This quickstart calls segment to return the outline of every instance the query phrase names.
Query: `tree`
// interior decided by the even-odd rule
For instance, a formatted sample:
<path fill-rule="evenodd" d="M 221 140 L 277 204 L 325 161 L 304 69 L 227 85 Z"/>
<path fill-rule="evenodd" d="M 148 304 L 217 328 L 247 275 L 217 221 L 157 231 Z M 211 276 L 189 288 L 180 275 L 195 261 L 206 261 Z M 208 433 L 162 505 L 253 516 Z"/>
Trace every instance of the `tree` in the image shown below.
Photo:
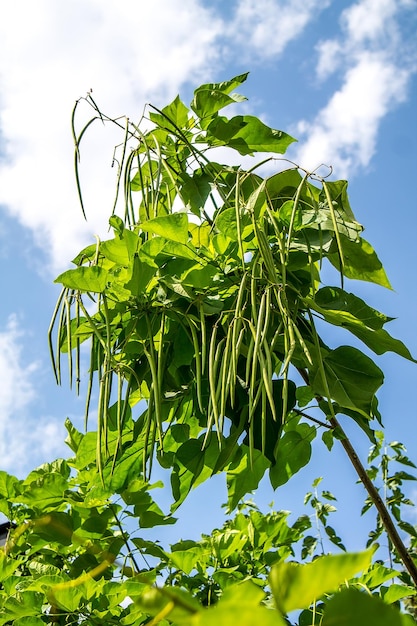
<path fill-rule="evenodd" d="M 45 602 L 53 621 L 145 623 L 152 616 L 151 623 L 199 624 L 226 623 L 239 607 L 243 623 L 285 624 L 288 611 L 302 609 L 298 624 L 313 624 L 320 614 L 324 624 L 336 623 L 349 610 L 350 619 L 369 624 L 369 615 L 378 614 L 379 623 L 406 624 L 412 619 L 387 604 L 416 593 L 417 572 L 413 557 L 405 547 L 372 481 L 373 473 L 364 469 L 336 417 L 340 412 L 355 421 L 375 445 L 374 459 L 382 452 L 373 424 L 380 421 L 376 396 L 384 374 L 368 355 L 351 346 L 329 347 L 326 327 L 342 326 L 378 355 L 390 351 L 413 361 L 408 349 L 383 328 L 390 319 L 344 288 L 347 279 L 364 280 L 390 287 L 384 269 L 349 206 L 346 181 L 333 181 L 272 156 L 248 169 L 216 163 L 213 148 L 226 147 L 244 156 L 265 153 L 283 154 L 294 138 L 246 114 L 225 118 L 219 111 L 244 99 L 233 91 L 246 80 L 246 74 L 218 84 L 203 85 L 196 90 L 189 110 L 178 97 L 161 111 L 151 105 L 138 126 L 126 119 L 120 153 L 114 153 L 119 165 L 114 213 L 109 220 L 114 235 L 81 251 L 74 261 L 76 267 L 56 278 L 64 286 L 51 323 L 50 346 L 57 383 L 61 382 L 61 354 L 68 354 L 69 375 L 79 383 L 81 343 L 91 341 L 86 413 L 88 419 L 92 388 L 98 388 L 98 431 L 82 434 L 67 420 L 68 442 L 76 457 L 37 469 L 23 482 L 3 475 L 1 510 L 18 524 L 6 546 L 4 586 L 11 599 L 3 602 L 3 620 L 39 624 Z M 267 472 L 275 489 L 308 463 L 318 427 L 329 450 L 339 440 L 348 454 L 380 515 L 373 542 L 385 526 L 396 558 L 403 560 L 402 582 L 374 598 L 361 593 L 358 588 L 376 589 L 399 572 L 372 562 L 372 553 L 328 555 L 303 565 L 284 562 L 288 556 L 296 557 L 296 543 L 302 541 L 301 560 L 315 556 L 306 515 L 289 528 L 284 514 L 242 509 L 241 502 Z M 239 512 L 209 538 L 175 545 L 170 552 L 137 536 L 130 541 L 122 520 L 134 516 L 142 528 L 175 521 L 160 510 L 149 494 L 152 465 L 155 461 L 170 470 L 174 512 L 192 489 L 216 472 L 226 472 L 229 512 Z M 80 132 L 74 125 L 77 182 L 83 211 L 79 167 L 80 143 L 93 120 L 124 126 L 103 114 L 90 95 L 81 101 L 93 107 L 94 116 Z M 391 511 L 414 540 L 416 531 L 402 520 L 401 506 L 407 502 L 400 488 L 407 473 L 397 472 Z M 309 498 L 331 540 L 343 550 L 343 543 L 326 521 L 331 509 L 310 494 Z M 321 266 L 329 262 L 339 277 L 339 286 L 322 286 Z M 137 564 L 135 550 L 152 559 L 144 568 Z M 399 448 L 394 461 L 413 465 Z M 348 588 L 338 589 L 344 581 L 365 570 Z M 161 589 L 152 585 L 160 572 L 166 583 Z M 278 167 L 272 175 L 260 175 L 265 165 Z M 121 604 L 128 597 L 134 600 L 129 609 Z"/>

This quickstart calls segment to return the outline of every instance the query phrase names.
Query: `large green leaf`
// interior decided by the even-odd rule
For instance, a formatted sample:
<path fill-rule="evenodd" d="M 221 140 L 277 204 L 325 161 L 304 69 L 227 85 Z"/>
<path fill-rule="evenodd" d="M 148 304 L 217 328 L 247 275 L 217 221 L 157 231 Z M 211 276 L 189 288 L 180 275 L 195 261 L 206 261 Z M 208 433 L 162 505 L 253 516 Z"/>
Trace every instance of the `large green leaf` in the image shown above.
<path fill-rule="evenodd" d="M 2 582 L 14 573 L 14 571 L 24 562 L 24 558 L 9 557 L 3 548 L 0 552 L 0 582 Z"/>
<path fill-rule="evenodd" d="M 275 454 L 276 458 L 276 463 L 269 469 L 269 475 L 271 484 L 274 490 L 284 484 L 295 474 L 310 461 L 311 455 L 311 442 L 315 435 L 315 429 L 307 424 L 303 423 L 297 425 L 296 429 L 284 433 L 280 440 Z"/>
<path fill-rule="evenodd" d="M 169 215 L 158 217 L 141 223 L 140 226 L 142 230 L 158 235 L 168 240 L 184 244 L 186 244 L 188 240 L 188 219 L 186 214 L 182 212 L 177 212 Z"/>
<path fill-rule="evenodd" d="M 227 587 L 218 603 L 214 606 L 202 610 L 197 614 L 186 620 L 179 622 L 180 626 L 229 626 L 237 622 L 241 626 L 254 626 L 254 624 L 265 626 L 285 626 L 286 622 L 278 613 L 262 604 L 264 597 L 262 590 L 250 581 L 246 581 L 240 584 Z"/>
<path fill-rule="evenodd" d="M 326 593 L 336 591 L 339 586 L 359 572 L 370 566 L 373 550 L 371 549 L 365 552 L 323 556 L 307 564 L 301 564 L 289 562 L 278 563 L 272 567 L 269 577 L 269 581 L 277 608 L 284 614 L 297 609 L 307 608 L 314 602 L 318 600 Z M 356 622 L 346 622 L 351 624 Z"/>
<path fill-rule="evenodd" d="M 329 287 L 325 286 L 317 291 L 314 300 L 319 306 L 327 310 L 347 312 L 362 322 L 368 327 L 373 330 L 377 330 L 382 328 L 384 324 L 394 319 L 389 317 L 367 305 L 363 300 L 351 293 L 349 293 L 338 287 Z"/>
<path fill-rule="evenodd" d="M 183 173 L 181 179 L 181 196 L 186 208 L 199 217 L 205 206 L 208 197 L 211 191 L 211 185 L 212 179 L 206 172 L 199 170 L 190 175 L 187 173 Z"/>
<path fill-rule="evenodd" d="M 19 480 L 15 477 L 0 469 L 0 498 L 9 498 L 14 496 L 18 491 Z"/>
<path fill-rule="evenodd" d="M 410 615 L 401 614 L 398 609 L 387 604 L 379 598 L 366 592 L 361 592 L 353 588 L 351 589 L 346 589 L 336 594 L 327 602 L 322 623 L 323 626 L 366 626 L 376 625 L 379 626 L 412 626 L 416 623 Z"/>
<path fill-rule="evenodd" d="M 381 262 L 372 246 L 366 240 L 362 238 L 355 242 L 341 234 L 340 238 L 343 254 L 343 274 L 348 278 L 372 282 L 391 289 L 390 283 Z M 328 257 L 331 262 L 338 270 L 342 269 L 340 265 L 340 257 L 338 251 L 337 244 L 334 240 L 329 251 Z"/>
<path fill-rule="evenodd" d="M 105 290 L 108 280 L 108 271 L 98 266 L 89 266 L 68 270 L 57 277 L 54 282 L 57 283 L 61 283 L 64 287 L 75 290 L 96 293 L 101 293 Z"/>
<path fill-rule="evenodd" d="M 354 347 L 342 346 L 331 351 L 324 357 L 323 362 L 324 371 L 331 399 L 335 401 L 343 407 L 359 411 L 366 416 L 371 416 L 373 400 L 376 392 L 382 384 L 384 378 L 383 373 L 370 358 Z M 312 373 L 311 384 L 315 392 L 319 395 L 326 396 L 327 392 L 322 376 L 321 368 Z"/>
<path fill-rule="evenodd" d="M 326 181 L 325 185 L 329 196 L 332 201 L 333 209 L 335 213 L 336 220 L 342 222 L 355 222 L 355 218 L 349 202 L 347 190 L 348 185 L 348 181 L 344 180 L 340 180 L 336 181 Z M 324 203 L 327 204 L 327 195 L 324 190 L 321 193 L 321 198 Z"/>
<path fill-rule="evenodd" d="M 203 482 L 212 475 L 214 467 L 219 452 L 218 442 L 214 436 L 210 440 L 209 445 L 203 449 L 203 438 L 197 439 L 191 438 L 180 445 L 175 455 L 174 470 L 171 475 L 171 481 L 172 491 L 175 501 L 171 508 L 171 512 L 175 511 L 184 500 L 192 488 L 197 486 Z"/>
<path fill-rule="evenodd" d="M 206 139 L 209 144 L 213 146 L 217 146 L 224 145 L 236 149 L 241 155 L 252 155 L 256 152 L 265 152 L 284 153 L 290 144 L 296 140 L 289 135 L 282 131 L 270 128 L 261 122 L 257 117 L 247 115 L 245 116 L 236 116 L 230 119 L 222 117 L 216 117 L 210 124 L 207 129 L 207 135 Z"/>
<path fill-rule="evenodd" d="M 132 274 L 130 280 L 123 286 L 135 296 L 137 297 L 143 294 L 155 274 L 156 268 L 152 267 L 148 263 L 144 262 L 136 255 L 133 260 Z"/>
<path fill-rule="evenodd" d="M 46 511 L 59 506 L 65 501 L 65 492 L 68 488 L 68 479 L 61 474 L 56 472 L 51 472 L 40 475 L 34 480 L 26 479 L 22 491 L 21 495 L 15 498 L 16 501 L 27 504 L 32 507 L 42 509 Z"/>
<path fill-rule="evenodd" d="M 252 456 L 249 451 L 249 447 L 242 445 L 238 450 L 234 458 L 227 471 L 228 503 L 228 510 L 233 511 L 244 496 L 257 488 L 259 483 L 270 464 L 267 458 L 257 449 L 252 450 Z"/>
<path fill-rule="evenodd" d="M 401 341 L 394 338 L 382 328 L 383 324 L 390 319 L 369 306 L 361 299 L 336 287 L 324 287 L 316 293 L 314 300 L 306 299 L 307 304 L 322 315 L 329 323 L 346 328 L 362 341 L 377 354 L 382 354 L 388 351 L 392 351 L 409 360 L 414 360 L 408 349 Z"/>
<path fill-rule="evenodd" d="M 37 519 L 34 524 L 34 532 L 48 541 L 52 541 L 57 542 L 64 546 L 68 546 L 72 544 L 73 526 L 73 521 L 71 516 L 67 513 L 60 511 L 51 511 L 51 512 Z"/>
<path fill-rule="evenodd" d="M 42 596 L 34 591 L 26 591 L 22 594 L 19 594 L 19 597 L 13 596 L 7 598 L 1 609 L 0 616 L 0 624 L 15 624 L 18 620 L 26 618 L 39 616 L 42 612 L 41 606 L 42 600 Z"/>

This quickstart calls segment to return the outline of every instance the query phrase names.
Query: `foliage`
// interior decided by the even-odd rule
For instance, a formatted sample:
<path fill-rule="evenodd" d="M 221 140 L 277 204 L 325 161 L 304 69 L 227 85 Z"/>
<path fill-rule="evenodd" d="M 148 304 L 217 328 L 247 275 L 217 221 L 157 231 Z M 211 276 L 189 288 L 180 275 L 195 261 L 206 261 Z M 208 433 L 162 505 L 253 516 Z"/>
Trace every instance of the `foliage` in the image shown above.
<path fill-rule="evenodd" d="M 343 437 L 333 418 L 342 412 L 357 422 L 373 441 L 371 420 L 379 417 L 376 396 L 384 375 L 371 358 L 357 348 L 343 345 L 332 348 L 325 342 L 326 327 L 344 327 L 376 354 L 391 351 L 412 360 L 408 349 L 383 328 L 390 319 L 344 289 L 345 278 L 363 280 L 389 287 L 388 279 L 373 248 L 362 236 L 362 227 L 355 219 L 348 200 L 346 180 L 333 182 L 295 166 L 263 178 L 258 163 L 249 169 L 223 165 L 213 159 L 218 146 L 246 155 L 267 152 L 283 153 L 293 139 L 281 131 L 269 128 L 253 116 L 221 117 L 220 110 L 243 99 L 233 92 L 246 78 L 246 74 L 225 82 L 200 86 L 189 108 L 178 98 L 162 110 L 150 106 L 139 125 L 126 124 L 117 189 L 123 180 L 123 220 L 114 213 L 110 220 L 114 236 L 83 249 L 74 261 L 76 268 L 68 270 L 56 279 L 64 288 L 52 321 L 50 340 L 57 381 L 61 380 L 60 356 L 67 352 L 72 380 L 73 354 L 78 381 L 80 344 L 91 340 L 90 375 L 86 417 L 95 380 L 98 385 L 97 459 L 103 480 L 133 452 L 124 432 L 134 429 L 135 453 L 141 457 L 143 475 L 148 479 L 153 458 L 172 471 L 172 491 L 178 507 L 191 489 L 216 472 L 226 471 L 231 511 L 246 493 L 256 488 L 266 470 L 275 489 L 310 461 L 311 443 L 318 429 L 304 418 L 322 412 L 325 444 L 331 448 L 333 436 Z M 326 262 L 338 271 L 341 286 L 321 286 L 321 268 Z M 77 174 L 81 140 L 88 125 L 78 133 L 75 129 Z M 95 110 L 95 119 L 107 120 L 89 95 L 86 100 Z M 97 303 L 97 312 L 91 311 L 91 298 Z M 277 160 L 270 157 L 266 161 L 271 168 Z"/>
<path fill-rule="evenodd" d="M 299 563 L 298 556 L 312 529 L 311 517 L 303 515 L 290 525 L 288 512 L 272 510 L 263 515 L 251 501 L 239 505 L 236 514 L 220 528 L 196 541 L 182 540 L 165 549 L 159 542 L 143 539 L 141 529 L 175 521 L 163 514 L 150 495 L 151 486 L 138 478 L 131 478 L 123 467 L 117 470 L 120 486 L 107 491 L 101 486 L 94 456 L 86 463 L 85 447 L 89 447 L 90 433 L 83 435 L 67 423 L 75 457 L 44 465 L 31 472 L 24 481 L 0 472 L 0 508 L 15 524 L 0 555 L 0 624 L 30 625 L 39 626 L 46 622 L 64 624 L 133 624 L 226 625 L 238 615 L 241 623 L 250 625 L 259 619 L 262 624 L 289 625 L 360 623 L 369 624 L 378 614 L 379 624 L 404 626 L 413 623 L 410 617 L 400 613 L 394 605 L 405 596 L 412 597 L 417 590 L 403 583 L 384 587 L 384 582 L 402 574 L 377 562 L 371 565 L 372 549 L 366 552 L 325 555 L 310 549 L 311 562 Z"/>
<path fill-rule="evenodd" d="M 11 521 L 11 530 L 0 556 L 0 625 L 37 626 L 44 624 L 175 624 L 179 626 L 225 626 L 238 619 L 241 624 L 327 626 L 376 623 L 389 626 L 412 624 L 414 589 L 409 572 L 397 567 L 403 557 L 389 545 L 390 568 L 380 561 L 375 542 L 384 531 L 379 518 L 364 553 L 350 553 L 329 521 L 337 498 L 315 480 L 304 501 L 305 513 L 292 523 L 287 511 L 261 513 L 252 502 L 241 502 L 268 471 L 271 485 L 277 489 L 311 460 L 311 443 L 320 428 L 325 445 L 331 450 L 335 439 L 347 440 L 335 417 L 341 412 L 355 421 L 373 442 L 366 478 L 382 485 L 387 505 L 401 529 L 409 536 L 411 557 L 417 549 L 416 530 L 401 513 L 410 502 L 402 492 L 402 483 L 415 477 L 402 469 L 391 472 L 393 463 L 415 468 L 402 445 L 394 442 L 386 450 L 372 420 L 380 421 L 376 396 L 384 375 L 368 354 L 390 351 L 413 361 L 408 349 L 383 328 L 390 319 L 344 288 L 347 279 L 363 280 L 390 287 L 385 272 L 349 206 L 346 181 L 329 181 L 294 164 L 284 171 L 272 156 L 248 169 L 219 163 L 212 158 L 218 146 L 245 155 L 284 152 L 294 139 L 249 115 L 221 116 L 221 109 L 244 100 L 233 92 L 247 79 L 245 74 L 222 83 L 204 85 L 197 89 L 189 109 L 178 97 L 161 111 L 150 105 L 139 126 L 125 120 L 125 140 L 115 158 L 119 165 L 111 238 L 87 247 L 74 259 L 75 266 L 56 279 L 64 286 L 52 319 L 49 337 L 56 380 L 61 383 L 61 356 L 67 353 L 70 381 L 80 382 L 82 343 L 91 341 L 86 419 L 94 393 L 98 395 L 98 429 L 81 434 L 67 419 L 68 443 L 74 457 L 40 466 L 22 480 L 0 471 L 0 512 Z M 221 470 L 226 472 L 229 517 L 223 526 L 197 540 L 181 540 L 167 548 L 143 536 L 142 529 L 176 523 L 173 514 L 192 488 Z M 154 461 L 169 470 L 174 503 L 169 514 L 164 513 L 152 496 L 151 472 Z M 83 210 L 79 165 L 81 140 L 94 119 L 124 126 L 101 113 L 90 94 L 85 100 L 95 111 L 93 119 L 78 133 L 73 116 L 77 183 Z M 365 352 L 348 345 L 330 347 L 333 326 L 342 327 L 365 345 Z M 325 262 L 339 279 L 338 286 L 322 285 L 321 273 Z M 338 554 L 326 554 L 324 540 L 336 546 Z"/>

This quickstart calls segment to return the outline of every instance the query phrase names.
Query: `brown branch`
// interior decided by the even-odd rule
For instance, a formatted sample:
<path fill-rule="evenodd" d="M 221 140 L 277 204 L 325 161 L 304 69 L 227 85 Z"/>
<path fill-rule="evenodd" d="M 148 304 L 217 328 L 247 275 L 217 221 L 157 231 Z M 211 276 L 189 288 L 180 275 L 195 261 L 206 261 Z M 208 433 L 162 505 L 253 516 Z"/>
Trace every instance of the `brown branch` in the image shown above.
<path fill-rule="evenodd" d="M 364 467 L 350 441 L 337 420 L 334 416 L 330 421 L 331 425 L 341 433 L 342 437 L 340 441 L 345 450 L 361 481 L 368 493 L 379 514 L 389 538 L 396 549 L 403 563 L 414 582 L 417 588 L 417 566 L 407 549 L 398 533 L 387 508 L 378 491 L 369 477 Z"/>
<path fill-rule="evenodd" d="M 341 436 L 340 441 L 367 492 L 378 512 L 387 534 L 390 540 L 396 549 L 404 565 L 417 588 L 417 566 L 399 535 L 388 510 L 378 491 L 369 477 L 364 467 L 350 441 L 336 417 L 330 417 L 329 421 L 333 429 L 338 429 Z M 310 384 L 308 372 L 306 370 L 297 368 L 306 385 Z M 317 397 L 318 401 L 324 398 Z"/>

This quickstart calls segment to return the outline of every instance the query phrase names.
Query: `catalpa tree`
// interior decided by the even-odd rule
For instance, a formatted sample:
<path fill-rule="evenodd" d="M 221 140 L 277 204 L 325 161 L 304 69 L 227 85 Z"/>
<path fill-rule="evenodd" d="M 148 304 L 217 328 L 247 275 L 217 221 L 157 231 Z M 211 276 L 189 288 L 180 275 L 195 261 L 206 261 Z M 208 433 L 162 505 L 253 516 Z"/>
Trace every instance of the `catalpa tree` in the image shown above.
<path fill-rule="evenodd" d="M 411 550 L 407 550 L 372 479 L 376 474 L 364 468 L 337 418 L 340 413 L 352 419 L 374 444 L 371 462 L 383 454 L 376 394 L 383 381 L 383 372 L 367 354 L 352 345 L 331 346 L 331 327 L 342 327 L 378 356 L 388 351 L 413 361 L 407 347 L 384 330 L 389 318 L 346 289 L 347 279 L 366 281 L 390 288 L 386 273 L 350 207 L 346 181 L 331 181 L 281 157 L 295 139 L 249 115 L 223 116 L 223 109 L 244 99 L 234 92 L 247 78 L 245 74 L 222 83 L 201 85 L 195 92 L 189 109 L 178 97 L 162 110 L 149 105 L 139 125 L 104 116 L 90 95 L 76 103 L 73 119 L 76 176 L 82 210 L 89 216 L 82 198 L 80 156 L 85 133 L 95 120 L 119 126 L 125 138 L 114 157 L 118 166 L 111 238 L 88 245 L 74 260 L 75 266 L 55 279 L 63 288 L 53 316 L 49 338 L 55 377 L 60 384 L 62 355 L 66 354 L 71 384 L 81 382 L 81 345 L 91 344 L 85 413 L 88 420 L 93 392 L 97 397 L 97 428 L 82 435 L 67 419 L 68 439 L 74 458 L 31 475 L 23 482 L 9 480 L 2 510 L 20 523 L 6 551 L 12 565 L 34 571 L 27 563 L 39 549 L 44 563 L 48 544 L 57 542 L 63 560 L 51 563 L 55 580 L 27 583 L 57 619 L 96 622 L 104 616 L 127 623 L 224 624 L 239 609 L 243 624 L 251 624 L 256 615 L 264 624 L 284 624 L 290 611 L 303 608 L 298 624 L 336 624 L 345 615 L 358 622 L 378 614 L 380 624 L 409 624 L 411 619 L 388 605 L 416 592 L 417 571 Z M 311 442 L 319 432 L 327 449 L 344 448 L 369 494 L 366 507 L 375 505 L 379 520 L 371 544 L 386 530 L 395 556 L 405 566 L 401 572 L 372 563 L 372 549 L 360 554 L 324 556 L 304 566 L 285 562 L 300 540 L 302 561 L 316 555 L 306 532 L 311 522 L 304 515 L 290 528 L 283 513 L 265 516 L 254 509 L 243 514 L 241 500 L 255 489 L 266 472 L 275 490 L 311 461 Z M 175 521 L 160 510 L 148 493 L 154 463 L 170 471 L 174 512 L 191 490 L 219 471 L 226 474 L 229 513 L 239 508 L 235 518 L 202 542 L 181 542 L 169 552 L 136 536 L 130 543 L 119 512 L 135 518 L 141 528 Z M 399 486 L 412 475 L 397 471 L 391 510 L 400 526 L 415 538 L 414 528 L 402 520 L 399 506 L 408 503 Z M 248 169 L 215 161 L 218 146 L 241 156 L 267 154 Z M 332 542 L 344 551 L 343 543 L 326 521 L 329 510 L 311 492 L 308 498 Z M 359 589 L 374 590 L 396 575 L 403 576 L 397 586 L 379 593 L 385 600 L 360 593 Z M 76 112 L 83 103 L 93 108 L 92 120 L 78 130 Z M 336 285 L 325 285 L 320 276 L 325 265 L 333 266 Z M 393 448 L 394 462 L 413 465 L 398 446 Z M 135 561 L 135 551 L 157 560 L 143 568 Z M 338 587 L 361 570 L 366 572 L 341 591 Z M 165 587 L 154 588 L 156 576 L 164 571 Z M 54 473 L 58 492 L 48 501 Z M 33 492 L 46 505 L 35 506 Z M 217 613 L 201 608 L 216 603 Z M 22 529 L 22 515 L 33 520 Z M 13 579 L 8 589 L 20 592 Z M 131 609 L 122 602 L 133 597 Z"/>

